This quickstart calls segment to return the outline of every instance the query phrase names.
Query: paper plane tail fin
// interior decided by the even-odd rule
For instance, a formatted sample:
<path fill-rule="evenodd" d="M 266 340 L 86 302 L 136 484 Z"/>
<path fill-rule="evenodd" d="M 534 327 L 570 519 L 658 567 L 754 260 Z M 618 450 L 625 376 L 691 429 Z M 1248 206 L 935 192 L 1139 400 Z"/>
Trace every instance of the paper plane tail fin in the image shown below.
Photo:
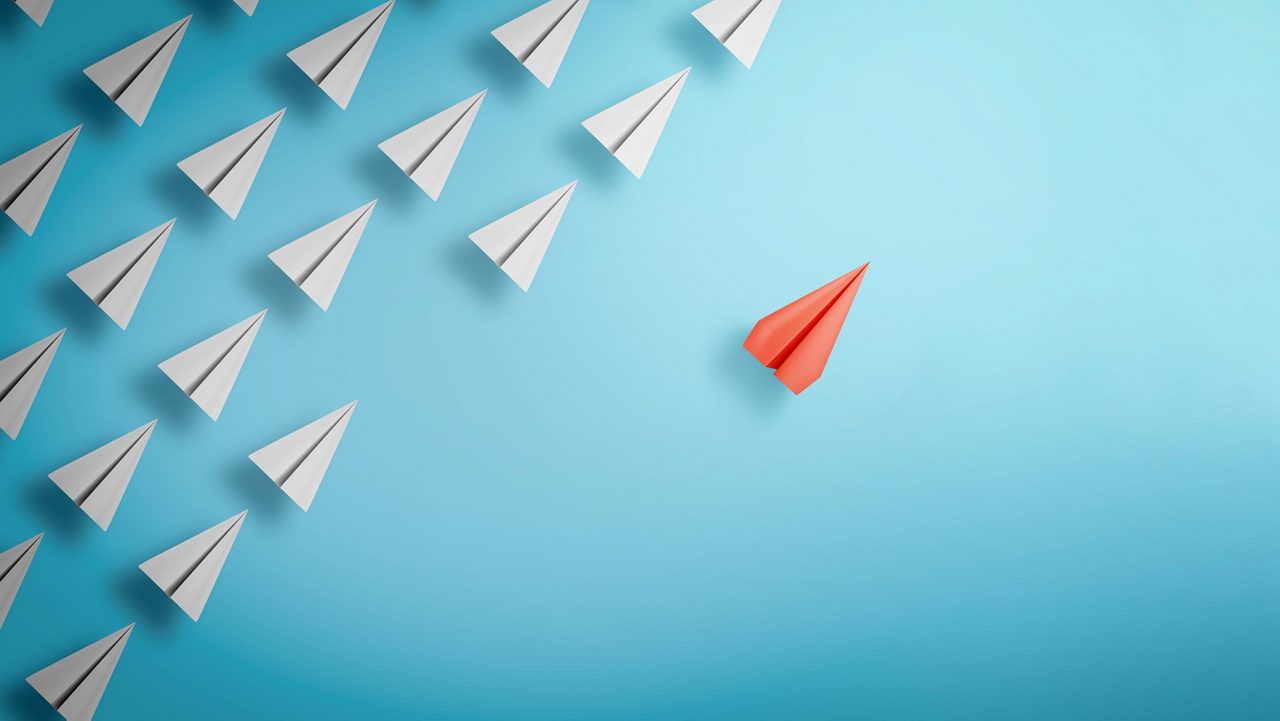
<path fill-rule="evenodd" d="M 864 276 L 867 263 L 759 320 L 744 342 L 744 347 L 765 366 L 776 370 L 776 377 L 797 395 L 820 377 Z"/>

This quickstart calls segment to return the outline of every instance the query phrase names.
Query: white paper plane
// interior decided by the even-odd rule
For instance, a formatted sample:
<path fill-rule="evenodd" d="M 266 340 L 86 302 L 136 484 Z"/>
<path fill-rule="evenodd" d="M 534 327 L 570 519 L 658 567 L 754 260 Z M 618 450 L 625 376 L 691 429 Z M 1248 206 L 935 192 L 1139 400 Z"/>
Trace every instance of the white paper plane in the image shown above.
<path fill-rule="evenodd" d="M 0 553 L 0 628 L 2 628 L 44 534 L 42 533 Z"/>
<path fill-rule="evenodd" d="M 577 180 L 560 188 L 476 231 L 469 236 L 521 289 L 527 292 L 534 278 L 577 184 Z"/>
<path fill-rule="evenodd" d="M 666 124 L 691 68 L 686 69 L 603 111 L 583 122 L 583 126 L 598 140 L 637 178 L 641 177 Z"/>
<path fill-rule="evenodd" d="M 132 477 L 157 421 L 152 421 L 56 470 L 49 474 L 50 479 L 65 493 L 103 530 L 107 530 Z"/>
<path fill-rule="evenodd" d="M 171 220 L 71 271 L 68 276 L 96 305 L 122 329 L 127 327 L 168 238 L 176 219 Z"/>
<path fill-rule="evenodd" d="M 69 721 L 91 721 L 135 625 L 130 624 L 124 628 L 86 647 L 30 676 L 26 680 L 59 714 Z"/>
<path fill-rule="evenodd" d="M 268 257 L 287 275 L 323 310 L 327 310 L 363 233 L 377 201 L 375 200 L 272 252 Z"/>
<path fill-rule="evenodd" d="M 138 567 L 176 604 L 192 619 L 198 621 L 246 516 L 246 510 L 144 562 Z"/>
<path fill-rule="evenodd" d="M 713 0 L 691 13 L 727 49 L 747 68 L 751 68 L 782 0 Z"/>
<path fill-rule="evenodd" d="M 0 427 L 12 440 L 17 438 L 65 332 L 65 328 L 0 361 Z"/>
<path fill-rule="evenodd" d="M 301 69 L 342 109 L 347 107 L 394 4 L 391 0 L 343 24 L 288 53 L 288 57 Z"/>
<path fill-rule="evenodd" d="M 14 0 L 16 5 L 21 9 L 39 26 L 43 26 L 54 0 Z"/>
<path fill-rule="evenodd" d="M 233 0 L 247 15 L 252 16 L 256 10 L 259 0 Z"/>
<path fill-rule="evenodd" d="M 264 310 L 166 360 L 159 365 L 160 369 L 216 422 L 251 347 L 267 311 Z"/>
<path fill-rule="evenodd" d="M 250 455 L 250 460 L 254 463 L 304 511 L 308 511 L 357 404 L 353 402 L 293 432 Z"/>
<path fill-rule="evenodd" d="M 177 166 L 209 197 L 233 219 L 237 217 L 275 135 L 285 111 L 281 110 L 181 161 Z"/>
<path fill-rule="evenodd" d="M 192 16 L 188 16 L 132 44 L 85 69 L 85 74 L 138 125 L 143 125 Z"/>
<path fill-rule="evenodd" d="M 34 232 L 83 125 L 78 125 L 64 133 L 0 165 L 0 208 L 30 236 Z"/>
<path fill-rule="evenodd" d="M 467 137 L 487 91 L 482 91 L 384 141 L 378 147 L 432 199 L 437 200 L 454 165 L 459 151 Z"/>
<path fill-rule="evenodd" d="M 546 87 L 551 87 L 590 0 L 550 0 L 492 31 L 493 36 Z"/>

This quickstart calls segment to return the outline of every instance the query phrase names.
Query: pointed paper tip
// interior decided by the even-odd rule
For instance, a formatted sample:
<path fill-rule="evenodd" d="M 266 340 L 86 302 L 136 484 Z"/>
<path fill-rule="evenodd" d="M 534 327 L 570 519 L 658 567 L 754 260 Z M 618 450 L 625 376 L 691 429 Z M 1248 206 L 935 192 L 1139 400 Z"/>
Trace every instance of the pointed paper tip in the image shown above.
<path fill-rule="evenodd" d="M 76 137 L 83 127 L 83 123 L 76 126 L 70 130 L 72 137 Z"/>
<path fill-rule="evenodd" d="M 45 535 L 44 530 L 28 540 L 27 542 L 29 549 L 39 545 Z"/>
<path fill-rule="evenodd" d="M 235 516 L 236 523 L 239 523 L 243 521 L 249 511 L 247 508 Z"/>
<path fill-rule="evenodd" d="M 268 309 L 263 309 L 253 316 L 253 320 L 256 322 L 260 322 L 264 318 L 268 311 Z"/>
<path fill-rule="evenodd" d="M 60 341 L 68 329 L 64 327 L 64 328 L 60 330 L 53 334 L 52 338 L 54 342 Z"/>
<path fill-rule="evenodd" d="M 193 14 L 190 14 L 183 18 L 179 22 L 185 26 L 187 24 L 192 20 Z"/>
<path fill-rule="evenodd" d="M 158 422 L 158 418 L 152 420 L 146 424 L 145 423 L 145 428 L 147 432 L 152 431 Z"/>
<path fill-rule="evenodd" d="M 691 72 L 692 66 L 689 66 L 684 69 L 678 74 L 681 78 L 687 77 L 687 75 Z"/>
<path fill-rule="evenodd" d="M 126 635 L 131 633 L 135 626 L 135 622 L 131 622 L 131 623 L 124 627 L 120 632 Z"/>

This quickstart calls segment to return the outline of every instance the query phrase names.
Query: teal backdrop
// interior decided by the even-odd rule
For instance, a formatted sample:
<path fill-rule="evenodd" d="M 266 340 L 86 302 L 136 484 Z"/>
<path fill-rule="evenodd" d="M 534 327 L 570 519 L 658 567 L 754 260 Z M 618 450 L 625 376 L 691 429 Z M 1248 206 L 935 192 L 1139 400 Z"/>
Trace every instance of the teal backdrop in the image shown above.
<path fill-rule="evenodd" d="M 43 29 L 7 3 L 0 7 L 0 157 L 9 158 L 81 122 L 86 125 L 34 238 L 0 218 L 0 356 L 67 326 L 69 330 L 18 441 L 0 438 L 0 548 L 48 532 L 0 637 L 0 718 L 54 718 L 24 677 L 134 620 L 138 625 L 99 709 L 98 719 L 436 719 L 444 721 L 1044 721 L 1280 718 L 1280 342 L 1277 333 L 1280 6 L 1271 0 L 889 1 L 785 0 L 753 70 L 746 70 L 689 15 L 700 0 L 594 0 L 552 89 L 543 89 L 488 33 L 535 0 L 399 0 L 347 111 L 336 108 L 284 53 L 376 4 L 373 0 L 265 0 L 252 18 L 226 0 L 57 0 Z M 871 266 L 823 379 L 795 398 L 740 348 L 756 319 L 867 260 Z M 45 478 L 51 470 L 155 417 L 160 422 L 109 533 L 101 532 Z M 250 513 L 201 621 L 192 623 L 137 571 L 137 563 L 246 508 Z M 473 230 L 577 177 L 581 181 L 530 293 L 522 294 L 466 237 Z M 64 277 L 70 269 L 174 216 L 178 221 L 131 326 L 122 333 Z M 302 513 L 246 459 L 249 452 L 356 398 L 360 403 L 310 513 Z M 691 64 L 692 72 L 644 178 L 636 181 L 578 125 L 592 114 Z M 265 307 L 271 309 L 221 418 L 211 423 L 155 366 L 163 359 Z M 429 200 L 377 150 L 377 143 L 485 87 L 490 92 L 438 204 Z M 185 156 L 287 105 L 288 112 L 238 220 L 230 221 L 174 167 Z M 135 127 L 80 71 L 92 62 L 194 11 L 195 15 L 145 127 Z M 375 198 L 380 201 L 329 312 L 320 312 L 266 257 L 268 252 Z"/>

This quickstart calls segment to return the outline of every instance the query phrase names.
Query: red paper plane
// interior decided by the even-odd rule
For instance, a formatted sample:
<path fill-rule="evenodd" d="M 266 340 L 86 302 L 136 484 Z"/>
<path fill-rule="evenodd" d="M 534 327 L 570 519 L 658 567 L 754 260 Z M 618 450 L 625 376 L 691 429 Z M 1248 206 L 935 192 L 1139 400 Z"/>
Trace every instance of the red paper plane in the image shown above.
<path fill-rule="evenodd" d="M 744 347 L 765 366 L 776 370 L 775 376 L 794 393 L 799 394 L 820 377 L 868 266 L 864 265 L 793 302 L 758 321 L 744 343 Z"/>

